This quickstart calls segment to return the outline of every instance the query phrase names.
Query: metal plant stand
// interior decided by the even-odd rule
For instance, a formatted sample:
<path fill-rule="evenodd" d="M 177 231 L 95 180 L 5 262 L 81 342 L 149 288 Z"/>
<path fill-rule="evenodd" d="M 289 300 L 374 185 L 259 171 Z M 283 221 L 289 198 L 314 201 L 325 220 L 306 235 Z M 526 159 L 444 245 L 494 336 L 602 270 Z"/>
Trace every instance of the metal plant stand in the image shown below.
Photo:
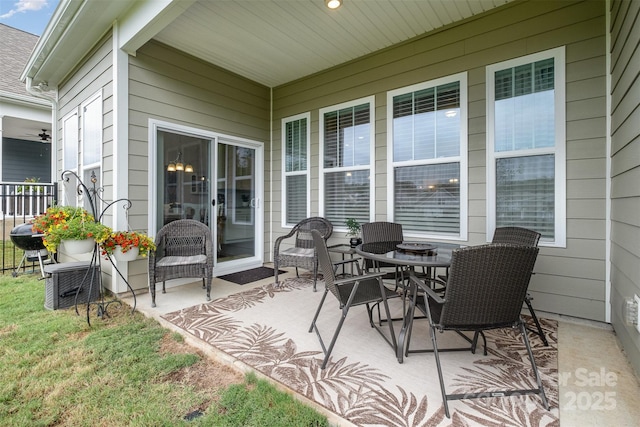
<path fill-rule="evenodd" d="M 79 316 L 78 303 L 78 297 L 84 285 L 88 283 L 88 294 L 92 295 L 93 286 L 98 286 L 99 292 L 99 297 L 97 301 L 92 301 L 88 299 L 86 307 L 86 314 L 87 322 L 90 326 L 90 309 L 92 305 L 96 305 L 98 317 L 108 316 L 107 309 L 112 304 L 117 304 L 122 305 L 121 301 L 114 298 L 106 301 L 102 283 L 100 248 L 97 241 L 93 249 L 91 261 L 82 281 L 82 285 L 78 287 L 75 297 L 75 310 Z M 126 212 L 131 208 L 132 204 L 129 199 L 123 198 L 110 202 L 105 201 L 100 195 L 104 189 L 96 186 L 97 178 L 93 170 L 91 173 L 91 188 L 87 187 L 80 177 L 74 172 L 66 169 L 61 175 L 62 181 L 66 183 L 70 183 L 70 177 L 73 176 L 77 181 L 76 191 L 78 195 L 84 197 L 90 208 L 90 212 L 93 216 L 96 222 L 101 222 L 104 215 L 110 208 L 120 203 L 124 204 L 122 205 Z M 131 311 L 132 315 L 135 311 L 137 302 L 135 293 L 128 281 L 122 274 L 113 260 L 111 254 L 106 253 L 107 258 L 111 264 L 113 269 L 126 284 L 133 297 L 133 306 Z M 98 212 L 97 202 L 103 202 L 104 208 Z"/>

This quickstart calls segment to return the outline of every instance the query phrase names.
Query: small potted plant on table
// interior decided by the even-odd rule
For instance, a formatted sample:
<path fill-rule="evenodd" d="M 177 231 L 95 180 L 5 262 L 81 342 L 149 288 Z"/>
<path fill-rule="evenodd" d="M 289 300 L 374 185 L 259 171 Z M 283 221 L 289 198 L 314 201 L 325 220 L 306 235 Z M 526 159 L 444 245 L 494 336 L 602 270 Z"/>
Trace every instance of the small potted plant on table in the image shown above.
<path fill-rule="evenodd" d="M 352 236 L 350 239 L 350 246 L 354 248 L 358 245 L 362 243 L 362 239 L 360 237 L 360 233 L 361 227 L 358 221 L 354 218 L 346 218 L 345 224 L 348 230 L 345 236 Z"/>

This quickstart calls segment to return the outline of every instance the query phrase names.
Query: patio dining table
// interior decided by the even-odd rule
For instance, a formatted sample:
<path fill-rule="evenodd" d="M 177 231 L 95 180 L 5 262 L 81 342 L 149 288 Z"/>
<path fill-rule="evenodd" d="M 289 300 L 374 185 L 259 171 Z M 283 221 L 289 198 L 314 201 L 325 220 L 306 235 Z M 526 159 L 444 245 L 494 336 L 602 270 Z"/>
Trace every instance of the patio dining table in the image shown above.
<path fill-rule="evenodd" d="M 356 253 L 362 257 L 371 260 L 375 263 L 390 264 L 406 267 L 410 275 L 416 276 L 415 267 L 424 268 L 427 274 L 435 278 L 435 268 L 447 268 L 451 265 L 452 250 L 462 247 L 457 244 L 429 242 L 407 242 L 390 241 L 386 242 L 364 243 L 355 248 Z M 403 358 L 406 332 L 410 322 L 410 317 L 416 300 L 410 300 L 410 304 L 403 316 L 402 326 L 398 337 L 397 358 L 399 363 L 403 363 Z M 406 295 L 417 295 L 412 288 Z"/>

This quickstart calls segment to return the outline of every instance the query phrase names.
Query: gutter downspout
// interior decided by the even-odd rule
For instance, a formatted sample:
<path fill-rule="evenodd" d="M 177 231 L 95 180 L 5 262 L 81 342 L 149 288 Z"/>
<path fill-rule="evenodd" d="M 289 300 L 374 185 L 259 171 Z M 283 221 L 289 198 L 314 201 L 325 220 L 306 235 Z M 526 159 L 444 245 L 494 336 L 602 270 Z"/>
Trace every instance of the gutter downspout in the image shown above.
<path fill-rule="evenodd" d="M 57 89 L 51 89 L 46 82 L 42 82 L 35 86 L 34 87 L 32 77 L 26 77 L 26 84 L 25 84 L 27 92 L 34 96 L 51 102 L 52 111 L 51 112 L 51 130 L 52 134 L 51 139 L 52 143 L 51 158 L 51 182 L 54 183 L 57 181 L 57 171 L 56 167 L 57 163 L 57 139 L 58 134 L 57 119 L 58 95 Z M 59 198 L 58 194 L 55 198 Z"/>
<path fill-rule="evenodd" d="M 273 145 L 274 141 L 273 140 L 273 86 L 270 89 L 270 134 L 269 138 L 270 142 L 270 151 L 269 155 L 270 159 L 269 178 L 269 196 L 270 200 L 269 211 L 269 257 L 270 261 L 274 262 L 274 255 L 273 250 L 274 246 L 273 237 L 274 230 L 273 221 L 273 161 L 274 163 L 273 154 L 274 150 Z"/>
<path fill-rule="evenodd" d="M 612 150 L 611 127 L 612 101 L 611 50 L 611 0 L 606 0 L 605 4 L 606 22 L 606 83 L 606 164 L 605 211 L 605 284 L 605 322 L 612 323 L 612 314 L 611 295 L 612 285 L 611 268 L 612 270 L 611 256 L 612 238 L 611 233 L 612 225 L 611 212 L 612 208 L 611 193 L 612 179 L 611 164 Z"/>

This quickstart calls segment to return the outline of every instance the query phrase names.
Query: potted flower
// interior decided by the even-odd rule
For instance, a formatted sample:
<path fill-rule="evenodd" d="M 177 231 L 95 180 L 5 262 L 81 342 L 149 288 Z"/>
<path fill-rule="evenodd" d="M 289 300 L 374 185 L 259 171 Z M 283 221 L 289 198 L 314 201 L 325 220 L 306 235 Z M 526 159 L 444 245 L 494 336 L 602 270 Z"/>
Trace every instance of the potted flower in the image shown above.
<path fill-rule="evenodd" d="M 44 191 L 44 187 L 40 185 L 27 185 L 23 186 L 21 185 L 16 188 L 17 194 L 29 194 L 33 193 L 42 194 Z M 23 181 L 26 183 L 39 183 L 41 178 L 37 177 L 28 177 Z"/>
<path fill-rule="evenodd" d="M 350 246 L 355 247 L 363 242 L 360 237 L 360 233 L 361 227 L 358 221 L 354 218 L 347 218 L 345 222 L 348 232 L 347 230 L 346 236 L 354 236 L 350 240 Z"/>
<path fill-rule="evenodd" d="M 32 229 L 35 232 L 43 234 L 43 242 L 46 249 L 51 253 L 55 253 L 58 247 L 63 241 L 68 242 L 65 246 L 65 251 L 70 254 L 86 252 L 91 251 L 96 243 L 102 243 L 109 235 L 112 229 L 102 224 L 95 221 L 94 217 L 81 207 L 59 206 L 54 206 L 47 209 L 45 213 L 35 218 Z M 83 247 L 76 249 L 72 244 L 73 241 L 83 241 Z"/>
<path fill-rule="evenodd" d="M 155 245 L 153 240 L 145 234 L 133 231 L 112 231 L 108 237 L 100 244 L 103 256 L 114 256 L 117 260 L 126 261 L 132 261 L 139 255 L 145 258 L 150 250 L 155 250 Z"/>

